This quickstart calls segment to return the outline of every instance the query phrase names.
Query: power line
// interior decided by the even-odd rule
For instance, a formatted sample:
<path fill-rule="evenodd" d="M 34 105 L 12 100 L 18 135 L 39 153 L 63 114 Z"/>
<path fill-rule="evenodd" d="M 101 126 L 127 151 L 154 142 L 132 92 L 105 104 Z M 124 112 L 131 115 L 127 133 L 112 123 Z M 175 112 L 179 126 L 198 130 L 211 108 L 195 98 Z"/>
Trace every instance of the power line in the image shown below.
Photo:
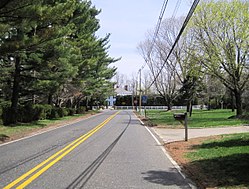
<path fill-rule="evenodd" d="M 178 0 L 177 2 L 174 10 L 171 18 L 173 20 L 175 17 L 177 13 L 181 3 L 181 0 Z"/>
<path fill-rule="evenodd" d="M 154 34 L 152 40 L 152 44 L 148 54 L 150 57 L 150 55 L 153 49 L 154 45 L 154 44 L 156 41 L 157 36 L 159 32 L 162 20 L 167 7 L 168 1 L 169 0 L 164 0 L 163 5 L 162 5 L 158 20 L 156 26 Z M 138 71 L 138 73 L 141 72 L 141 71 L 146 65 L 147 64 L 146 61 L 145 62 L 142 66 Z"/>
<path fill-rule="evenodd" d="M 148 56 L 150 56 L 151 53 L 153 49 L 154 45 L 155 42 L 160 29 L 161 23 L 165 12 L 167 7 L 168 1 L 169 0 L 164 0 L 163 5 L 162 5 L 158 20 L 156 26 L 152 40 L 152 44 L 150 49 L 149 50 Z M 138 71 L 138 73 L 146 66 L 147 62 L 145 60 L 145 62 L 142 66 Z"/>
<path fill-rule="evenodd" d="M 166 58 L 166 59 L 163 64 L 161 68 L 150 85 L 149 85 L 148 89 L 154 84 L 156 80 L 159 76 L 162 71 L 163 68 L 167 62 L 170 56 L 179 40 L 190 19 L 192 16 L 200 0 L 195 0 L 192 5 L 189 11 L 187 16 L 186 17 L 181 29 L 180 30 L 178 35 L 171 49 Z"/>
<path fill-rule="evenodd" d="M 154 45 L 156 41 L 156 39 L 158 35 L 162 21 L 163 17 L 167 7 L 168 1 L 169 0 L 164 0 L 160 13 L 157 24 L 155 30 L 152 40 L 151 48 L 150 49 L 148 55 L 150 56 L 151 53 L 153 49 Z"/>

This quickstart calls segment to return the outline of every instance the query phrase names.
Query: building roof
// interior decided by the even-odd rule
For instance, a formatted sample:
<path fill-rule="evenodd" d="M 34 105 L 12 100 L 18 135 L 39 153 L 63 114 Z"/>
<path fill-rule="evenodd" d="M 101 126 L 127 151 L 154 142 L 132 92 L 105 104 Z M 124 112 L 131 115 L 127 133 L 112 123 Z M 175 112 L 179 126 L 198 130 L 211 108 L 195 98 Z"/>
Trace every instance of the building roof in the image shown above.
<path fill-rule="evenodd" d="M 116 88 L 115 91 L 115 92 L 117 95 L 118 96 L 125 96 L 132 95 L 132 92 L 130 91 L 128 91 L 124 89 L 120 88 Z"/>

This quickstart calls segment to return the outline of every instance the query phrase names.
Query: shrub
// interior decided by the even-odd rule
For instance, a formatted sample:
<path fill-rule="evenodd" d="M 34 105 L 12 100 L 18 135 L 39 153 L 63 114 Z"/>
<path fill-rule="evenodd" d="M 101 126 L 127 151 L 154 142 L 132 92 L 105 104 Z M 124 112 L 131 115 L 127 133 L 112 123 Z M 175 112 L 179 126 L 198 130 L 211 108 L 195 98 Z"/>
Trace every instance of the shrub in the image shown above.
<path fill-rule="evenodd" d="M 43 104 L 44 110 L 44 111 L 41 117 L 41 119 L 46 119 L 50 118 L 52 109 L 54 107 L 51 105 L 45 104 L 44 106 Z"/>
<path fill-rule="evenodd" d="M 51 105 L 47 105 L 37 104 L 35 105 L 33 105 L 33 120 L 42 120 L 47 118 L 51 113 L 52 106 Z"/>
<path fill-rule="evenodd" d="M 7 125 L 5 124 L 9 122 L 8 119 L 10 119 L 8 115 L 10 115 L 5 111 L 11 111 L 6 109 L 9 109 L 11 105 L 12 104 L 8 101 L 1 101 L 0 106 L 0 124 L 2 124 Z"/>
<path fill-rule="evenodd" d="M 17 121 L 20 122 L 26 123 L 31 122 L 34 120 L 34 114 L 35 114 L 32 104 L 28 104 L 24 105 L 20 105 L 18 106 L 18 110 Z"/>
<path fill-rule="evenodd" d="M 50 119 L 54 119 L 59 118 L 59 116 L 56 108 L 54 107 L 52 107 L 51 112 L 48 118 Z"/>
<path fill-rule="evenodd" d="M 87 109 L 83 106 L 79 106 L 81 107 L 77 108 L 76 113 L 79 114 L 84 114 L 86 110 Z"/>
<path fill-rule="evenodd" d="M 62 107 L 58 108 L 57 107 L 57 112 L 59 117 L 63 117 L 68 115 L 67 109 L 65 108 L 60 108 Z"/>
<path fill-rule="evenodd" d="M 6 106 L 2 106 L 2 119 L 3 125 L 10 125 L 11 123 L 11 115 L 10 117 L 11 113 L 11 109 L 10 105 L 4 105 Z"/>
<path fill-rule="evenodd" d="M 73 116 L 76 112 L 77 111 L 73 108 L 68 108 L 67 111 L 68 109 L 68 114 L 69 116 Z"/>

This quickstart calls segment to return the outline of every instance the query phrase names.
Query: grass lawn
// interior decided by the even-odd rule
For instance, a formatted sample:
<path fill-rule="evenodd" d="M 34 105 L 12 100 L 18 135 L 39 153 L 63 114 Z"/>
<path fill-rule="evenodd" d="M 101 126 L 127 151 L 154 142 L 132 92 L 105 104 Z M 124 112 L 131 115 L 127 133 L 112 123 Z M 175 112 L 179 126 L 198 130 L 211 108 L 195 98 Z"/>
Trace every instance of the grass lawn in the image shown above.
<path fill-rule="evenodd" d="M 65 122 L 76 119 L 83 116 L 87 116 L 85 115 L 96 113 L 95 111 L 90 111 L 85 114 L 77 114 L 73 116 L 66 116 L 61 118 L 50 120 L 40 120 L 35 122 L 29 123 L 21 123 L 11 127 L 9 125 L 8 127 L 6 126 L 0 125 L 0 142 L 6 140 L 6 139 L 18 136 L 18 135 L 23 136 L 26 134 L 46 127 L 49 126 L 57 124 L 63 124 L 63 122 Z"/>
<path fill-rule="evenodd" d="M 224 109 L 226 110 L 193 110 L 193 112 L 192 117 L 188 117 L 188 126 L 191 128 L 197 128 L 214 127 L 231 126 L 235 126 L 249 124 L 249 120 L 231 119 L 227 119 L 230 117 L 235 115 L 235 113 L 230 110 Z M 173 114 L 176 113 L 183 113 L 183 110 L 176 110 L 165 112 L 167 111 L 155 110 L 147 110 L 147 117 L 154 123 L 161 126 L 175 127 L 181 125 L 179 121 L 177 121 L 173 118 Z"/>
<path fill-rule="evenodd" d="M 204 187 L 211 188 L 215 187 L 222 188 L 249 188 L 249 133 L 242 133 L 244 134 L 222 135 L 221 139 L 204 141 L 204 143 L 192 147 L 195 151 L 187 153 L 186 157 L 191 160 L 189 164 L 185 165 L 185 167 L 190 166 L 194 166 L 198 167 L 199 172 L 198 177 L 207 185 Z"/>

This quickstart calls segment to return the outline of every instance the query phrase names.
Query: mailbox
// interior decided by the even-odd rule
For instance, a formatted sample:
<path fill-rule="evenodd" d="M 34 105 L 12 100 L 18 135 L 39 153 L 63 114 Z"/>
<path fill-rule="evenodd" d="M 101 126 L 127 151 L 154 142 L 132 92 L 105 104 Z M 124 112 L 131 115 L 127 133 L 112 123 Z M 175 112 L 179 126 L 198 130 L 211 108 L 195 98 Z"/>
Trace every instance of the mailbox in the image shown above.
<path fill-rule="evenodd" d="M 184 123 L 185 131 L 185 141 L 189 140 L 188 139 L 188 133 L 187 118 L 187 113 L 174 113 L 173 115 L 175 119 L 176 120 L 180 121 L 183 125 Z"/>
<path fill-rule="evenodd" d="M 175 120 L 185 120 L 185 119 L 187 115 L 186 113 L 174 113 L 174 116 Z"/>

